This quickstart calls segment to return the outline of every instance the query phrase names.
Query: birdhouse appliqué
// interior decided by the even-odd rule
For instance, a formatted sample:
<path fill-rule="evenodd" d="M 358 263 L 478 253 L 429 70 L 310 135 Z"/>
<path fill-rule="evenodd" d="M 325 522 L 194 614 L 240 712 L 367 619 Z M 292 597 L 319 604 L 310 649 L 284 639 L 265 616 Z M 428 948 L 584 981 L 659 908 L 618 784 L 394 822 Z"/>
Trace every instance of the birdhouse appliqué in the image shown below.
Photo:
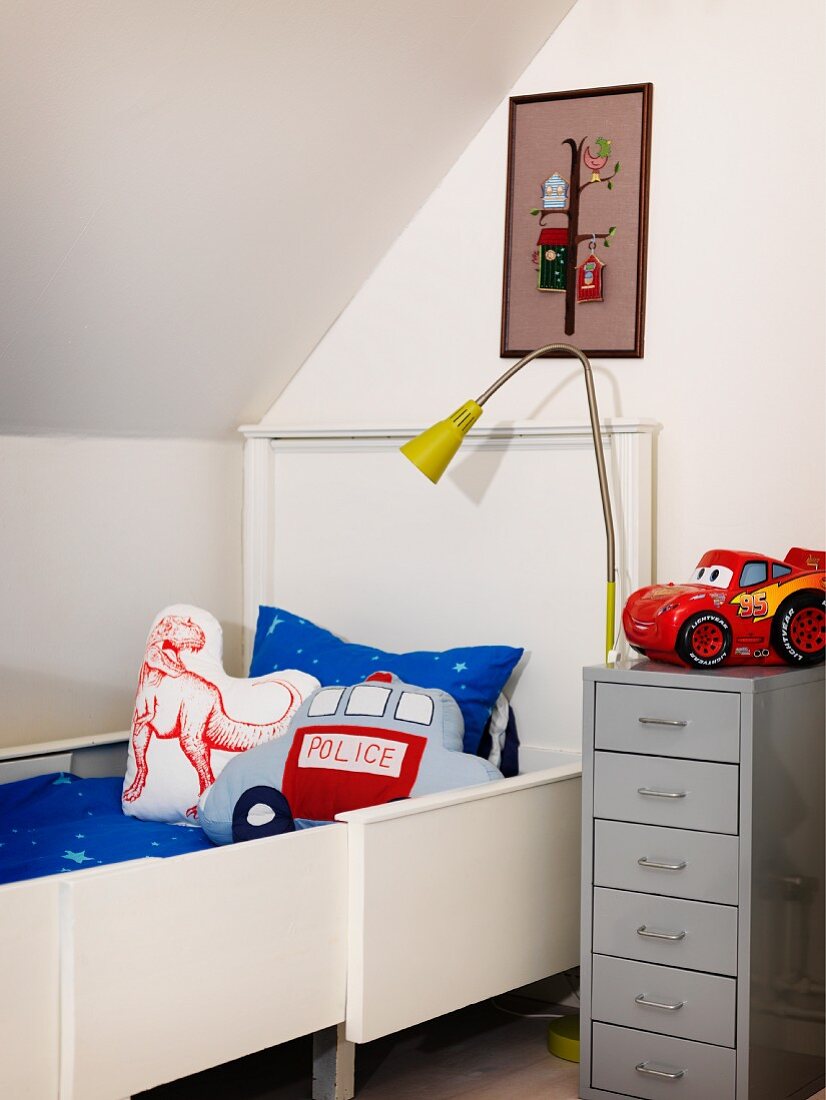
<path fill-rule="evenodd" d="M 592 252 L 585 261 L 577 267 L 577 303 L 583 303 L 603 301 L 604 264 Z"/>
<path fill-rule="evenodd" d="M 543 209 L 563 209 L 567 208 L 569 183 L 556 172 L 543 183 Z"/>
<path fill-rule="evenodd" d="M 536 259 L 538 270 L 538 289 L 544 291 L 565 291 L 567 284 L 568 235 L 566 229 L 556 229 L 546 228 L 541 230 L 537 244 Z"/>

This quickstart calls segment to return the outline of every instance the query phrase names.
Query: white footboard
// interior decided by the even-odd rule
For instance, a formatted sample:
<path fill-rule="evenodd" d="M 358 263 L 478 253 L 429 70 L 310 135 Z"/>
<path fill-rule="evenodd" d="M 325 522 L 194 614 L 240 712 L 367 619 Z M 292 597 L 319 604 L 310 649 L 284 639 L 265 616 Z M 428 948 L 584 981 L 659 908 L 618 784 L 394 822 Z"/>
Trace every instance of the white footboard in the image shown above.
<path fill-rule="evenodd" d="M 339 815 L 348 825 L 350 882 L 347 1018 L 346 1039 L 362 1043 L 577 965 L 579 945 L 580 764 L 575 756 L 576 762 L 492 784 Z"/>

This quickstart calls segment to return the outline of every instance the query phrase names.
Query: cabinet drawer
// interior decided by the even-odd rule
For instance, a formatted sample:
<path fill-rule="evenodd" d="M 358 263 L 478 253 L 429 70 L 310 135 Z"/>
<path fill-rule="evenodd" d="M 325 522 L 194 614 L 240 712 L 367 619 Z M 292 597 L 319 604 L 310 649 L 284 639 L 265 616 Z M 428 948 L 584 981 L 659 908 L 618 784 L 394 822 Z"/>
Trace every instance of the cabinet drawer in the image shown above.
<path fill-rule="evenodd" d="M 738 791 L 739 767 L 732 765 L 610 752 L 596 752 L 594 774 L 594 817 L 736 835 L 738 831 Z"/>
<path fill-rule="evenodd" d="M 739 759 L 740 697 L 735 693 L 611 684 L 598 684 L 596 691 L 595 747 L 619 751 L 736 763 Z"/>
<path fill-rule="evenodd" d="M 733 976 L 737 974 L 737 908 L 733 907 L 639 893 L 594 887 L 593 950 L 597 953 L 652 963 Z"/>
<path fill-rule="evenodd" d="M 736 981 L 732 978 L 596 955 L 593 960 L 592 1018 L 604 1022 L 729 1047 L 735 1046 Z"/>
<path fill-rule="evenodd" d="M 734 905 L 738 903 L 738 865 L 739 839 L 735 836 L 612 821 L 594 821 L 594 885 Z"/>
<path fill-rule="evenodd" d="M 671 1096 L 683 1100 L 733 1100 L 735 1085 L 735 1050 L 603 1024 L 594 1023 L 592 1035 L 592 1087 L 652 1100 Z"/>

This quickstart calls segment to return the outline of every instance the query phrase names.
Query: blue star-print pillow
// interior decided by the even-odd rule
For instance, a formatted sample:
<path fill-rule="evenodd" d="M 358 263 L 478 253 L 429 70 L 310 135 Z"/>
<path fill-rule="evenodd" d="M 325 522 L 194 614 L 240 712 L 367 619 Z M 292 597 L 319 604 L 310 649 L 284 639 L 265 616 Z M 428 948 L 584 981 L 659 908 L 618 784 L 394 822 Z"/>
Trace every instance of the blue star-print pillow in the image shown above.
<path fill-rule="evenodd" d="M 371 646 L 349 643 L 307 619 L 280 608 L 260 606 L 249 676 L 254 677 L 286 668 L 297 669 L 317 677 L 323 686 L 357 684 L 378 670 L 394 673 L 408 684 L 443 690 L 453 697 L 461 709 L 465 724 L 464 752 L 476 754 L 493 705 L 523 654 L 524 649 L 507 646 L 469 646 L 440 651 L 419 651 L 401 654 L 389 653 Z"/>

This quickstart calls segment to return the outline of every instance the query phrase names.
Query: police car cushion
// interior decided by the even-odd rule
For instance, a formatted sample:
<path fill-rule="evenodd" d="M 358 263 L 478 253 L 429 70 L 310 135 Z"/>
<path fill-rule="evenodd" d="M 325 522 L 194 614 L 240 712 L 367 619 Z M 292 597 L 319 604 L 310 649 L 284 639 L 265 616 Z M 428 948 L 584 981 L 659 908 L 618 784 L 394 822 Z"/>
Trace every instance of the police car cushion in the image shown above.
<path fill-rule="evenodd" d="M 209 837 L 218 844 L 278 834 L 335 818 L 339 813 L 425 794 L 484 783 L 501 778 L 501 772 L 483 758 L 462 753 L 463 723 L 461 711 L 453 697 L 438 689 L 423 689 L 406 683 L 390 673 L 379 671 L 357 685 L 322 687 L 299 707 L 286 737 L 260 746 L 229 762 L 215 784 L 204 794 L 199 805 L 199 821 Z"/>

